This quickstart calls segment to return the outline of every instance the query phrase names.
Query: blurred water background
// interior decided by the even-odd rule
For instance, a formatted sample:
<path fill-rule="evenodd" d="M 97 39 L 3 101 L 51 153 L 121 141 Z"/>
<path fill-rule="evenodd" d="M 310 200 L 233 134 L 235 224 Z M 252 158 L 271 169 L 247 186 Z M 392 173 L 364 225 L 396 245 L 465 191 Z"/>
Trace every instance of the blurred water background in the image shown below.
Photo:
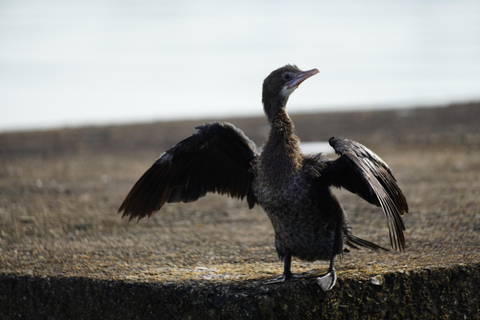
<path fill-rule="evenodd" d="M 290 99 L 289 112 L 315 112 L 325 110 L 370 109 L 444 104 L 480 99 L 480 1 L 411 0 L 395 1 L 301 1 L 247 0 L 236 2 L 214 0 L 194 1 L 142 0 L 138 1 L 74 0 L 0 0 L 0 131 L 197 118 L 220 119 L 227 116 L 261 115 L 261 84 L 269 72 L 288 63 L 296 64 L 303 69 L 319 68 L 320 73 L 303 84 Z"/>

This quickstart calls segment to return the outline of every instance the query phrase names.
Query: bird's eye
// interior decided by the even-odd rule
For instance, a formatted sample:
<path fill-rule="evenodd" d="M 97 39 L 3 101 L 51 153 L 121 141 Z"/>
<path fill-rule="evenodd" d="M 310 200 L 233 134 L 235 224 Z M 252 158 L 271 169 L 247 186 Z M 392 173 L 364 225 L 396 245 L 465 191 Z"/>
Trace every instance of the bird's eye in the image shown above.
<path fill-rule="evenodd" d="M 291 79 L 291 75 L 289 73 L 285 73 L 283 76 L 284 80 L 288 80 L 287 81 Z"/>

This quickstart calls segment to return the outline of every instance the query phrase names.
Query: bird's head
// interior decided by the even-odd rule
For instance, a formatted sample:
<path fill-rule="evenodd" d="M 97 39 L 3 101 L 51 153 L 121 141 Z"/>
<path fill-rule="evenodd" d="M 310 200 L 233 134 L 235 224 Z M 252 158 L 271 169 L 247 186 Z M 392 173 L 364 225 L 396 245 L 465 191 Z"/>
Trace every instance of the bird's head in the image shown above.
<path fill-rule="evenodd" d="M 262 101 L 266 115 L 270 118 L 274 116 L 280 109 L 284 108 L 290 95 L 303 81 L 319 72 L 316 68 L 308 71 L 303 71 L 294 65 L 287 65 L 275 70 L 265 79 L 263 84 Z"/>

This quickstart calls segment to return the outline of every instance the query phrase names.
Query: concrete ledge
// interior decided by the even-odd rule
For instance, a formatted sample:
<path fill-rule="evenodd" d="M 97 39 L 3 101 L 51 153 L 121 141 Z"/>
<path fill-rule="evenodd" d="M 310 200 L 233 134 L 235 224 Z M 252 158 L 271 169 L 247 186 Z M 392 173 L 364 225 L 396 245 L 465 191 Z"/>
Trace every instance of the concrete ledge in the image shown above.
<path fill-rule="evenodd" d="M 273 247 L 274 235 L 269 219 L 258 206 L 249 211 L 245 203 L 213 195 L 188 205 L 170 205 L 161 212 L 137 224 L 121 220 L 116 212 L 126 193 L 161 151 L 192 133 L 193 127 L 204 121 L 109 127 L 80 128 L 40 132 L 8 133 L 0 134 L 0 319 L 307 319 L 330 318 L 355 319 L 480 319 L 480 126 L 480 103 L 470 105 L 423 109 L 308 115 L 297 115 L 294 120 L 303 141 L 314 141 L 340 135 L 362 142 L 377 153 L 391 166 L 409 202 L 410 212 L 405 216 L 407 247 L 404 253 L 386 252 L 352 251 L 337 261 L 338 282 L 331 292 L 324 293 L 312 279 L 278 285 L 264 286 L 261 281 L 281 274 L 281 264 Z M 355 196 L 336 190 L 356 235 L 388 247 L 388 231 L 381 211 Z M 231 121 L 259 144 L 264 139 L 265 118 L 237 119 Z M 294 273 L 320 274 L 326 270 L 325 262 L 310 263 L 294 260 Z"/>
<path fill-rule="evenodd" d="M 480 264 L 440 268 L 420 269 L 413 271 L 389 273 L 369 278 L 354 277 L 345 279 L 340 278 L 337 285 L 332 291 L 325 293 L 311 279 L 278 285 L 265 286 L 258 282 L 195 282 L 184 284 L 157 282 L 144 283 L 138 282 L 112 281 L 73 277 L 36 277 L 7 274 L 0 275 L 0 307 L 3 319 L 168 319 L 334 319 L 355 319 L 359 318 L 380 319 L 480 319 Z"/>

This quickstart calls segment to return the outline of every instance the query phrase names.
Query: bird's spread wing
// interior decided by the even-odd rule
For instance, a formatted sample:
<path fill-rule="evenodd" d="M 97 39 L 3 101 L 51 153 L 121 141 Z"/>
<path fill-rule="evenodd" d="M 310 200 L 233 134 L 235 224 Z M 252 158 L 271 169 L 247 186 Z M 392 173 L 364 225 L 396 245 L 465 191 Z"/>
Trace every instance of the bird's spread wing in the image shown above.
<path fill-rule="evenodd" d="M 367 201 L 378 206 L 381 206 L 387 219 L 392 247 L 398 250 L 404 250 L 405 246 L 404 231 L 405 227 L 401 216 L 408 211 L 408 207 L 407 202 L 390 169 L 386 163 L 370 150 L 358 142 L 338 137 L 333 137 L 328 141 L 340 157 L 335 160 L 326 162 L 326 167 L 322 174 L 322 178 L 326 179 L 331 186 L 342 187 L 358 195 Z"/>
<path fill-rule="evenodd" d="M 249 206 L 253 207 L 256 201 L 251 188 L 253 174 L 249 171 L 253 159 L 257 156 L 255 144 L 240 130 L 228 123 L 211 122 L 196 128 L 198 131 L 162 154 L 160 158 L 151 166 L 135 184 L 119 208 L 119 212 L 123 212 L 123 216 L 128 216 L 132 219 L 149 216 L 160 209 L 165 203 L 180 202 L 191 202 L 205 196 L 207 192 L 215 192 L 242 199 L 246 196 Z"/>

